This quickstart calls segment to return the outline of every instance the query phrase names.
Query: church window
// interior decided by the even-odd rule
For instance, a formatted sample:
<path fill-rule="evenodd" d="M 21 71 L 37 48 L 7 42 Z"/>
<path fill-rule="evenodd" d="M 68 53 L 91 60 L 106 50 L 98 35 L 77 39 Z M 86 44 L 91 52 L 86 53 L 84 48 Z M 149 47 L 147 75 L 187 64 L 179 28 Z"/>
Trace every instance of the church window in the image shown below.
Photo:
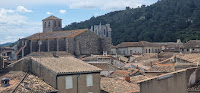
<path fill-rule="evenodd" d="M 59 21 L 58 23 L 58 27 L 61 27 L 61 23 Z"/>
<path fill-rule="evenodd" d="M 50 21 L 48 25 L 50 28 Z"/>
<path fill-rule="evenodd" d="M 54 21 L 54 27 L 56 27 L 56 21 Z"/>
<path fill-rule="evenodd" d="M 46 23 L 45 21 L 44 26 L 46 29 Z"/>

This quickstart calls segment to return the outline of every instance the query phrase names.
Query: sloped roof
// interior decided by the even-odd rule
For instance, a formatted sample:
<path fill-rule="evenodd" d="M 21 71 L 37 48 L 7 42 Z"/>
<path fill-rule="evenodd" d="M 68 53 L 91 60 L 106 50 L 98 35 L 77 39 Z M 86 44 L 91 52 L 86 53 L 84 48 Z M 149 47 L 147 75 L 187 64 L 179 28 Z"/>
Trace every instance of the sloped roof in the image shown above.
<path fill-rule="evenodd" d="M 57 58 L 53 57 L 49 57 L 35 58 L 31 58 L 34 60 L 46 67 L 59 74 L 77 73 L 81 73 L 94 72 L 99 72 L 102 70 L 98 68 L 82 61 L 71 56 L 67 56 L 69 57 L 61 57 Z"/>
<path fill-rule="evenodd" d="M 176 58 L 179 58 L 183 60 L 187 61 L 191 63 L 196 63 L 200 61 L 200 54 L 198 53 L 194 53 L 196 54 L 188 54 L 176 55 Z"/>
<path fill-rule="evenodd" d="M 147 47 L 156 46 L 160 46 L 156 44 L 155 44 L 145 41 L 141 41 L 139 42 L 123 42 L 117 45 L 118 48 L 133 47 Z"/>
<path fill-rule="evenodd" d="M 78 29 L 76 30 L 59 31 L 51 32 L 41 33 L 37 33 L 30 36 L 26 37 L 26 39 L 34 40 L 41 39 L 49 39 L 64 38 L 72 38 L 88 30 L 89 29 Z"/>
<path fill-rule="evenodd" d="M 188 41 L 188 42 L 184 44 L 184 48 L 200 48 L 200 40 L 192 40 Z"/>
<path fill-rule="evenodd" d="M 52 15 L 48 17 L 42 20 L 42 21 L 49 20 L 53 20 L 57 19 L 58 20 L 63 20 L 61 19 L 56 17 Z"/>

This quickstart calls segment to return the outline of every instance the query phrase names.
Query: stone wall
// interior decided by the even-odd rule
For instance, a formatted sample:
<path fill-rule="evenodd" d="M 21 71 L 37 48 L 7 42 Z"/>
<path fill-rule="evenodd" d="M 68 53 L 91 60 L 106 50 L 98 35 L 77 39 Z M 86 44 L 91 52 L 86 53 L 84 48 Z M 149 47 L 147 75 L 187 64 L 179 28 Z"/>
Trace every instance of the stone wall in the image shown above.
<path fill-rule="evenodd" d="M 53 71 L 49 69 L 37 62 L 33 60 L 32 59 L 32 63 L 31 70 L 32 68 L 31 72 L 39 77 L 47 83 L 54 87 L 55 88 L 57 88 L 56 77 L 57 76 L 56 72 L 53 72 Z"/>
<path fill-rule="evenodd" d="M 107 51 L 108 54 L 111 54 L 111 42 L 112 44 L 111 38 L 101 38 L 101 43 L 102 51 Z"/>
<path fill-rule="evenodd" d="M 58 39 L 58 51 L 66 51 L 66 39 L 62 38 L 64 39 Z"/>
<path fill-rule="evenodd" d="M 99 40 L 100 38 L 99 36 L 88 30 L 89 31 L 86 31 L 83 33 L 75 37 L 73 42 L 75 43 L 71 44 L 71 41 L 69 44 L 70 46 L 69 49 L 72 49 L 72 46 L 71 45 L 74 45 L 74 50 L 76 51 L 74 51 L 76 55 L 84 55 L 97 54 L 101 54 L 101 49 L 99 48 L 101 48 Z"/>
<path fill-rule="evenodd" d="M 50 39 L 49 42 L 49 50 L 52 51 L 57 51 L 57 40 L 55 39 Z"/>
<path fill-rule="evenodd" d="M 52 20 L 44 20 L 43 23 L 43 32 L 48 32 L 61 31 L 62 29 L 62 20 L 56 19 Z M 56 27 L 55 25 L 56 23 Z M 59 23 L 59 27 L 58 25 Z M 45 24 L 45 22 L 46 22 L 46 23 Z"/>

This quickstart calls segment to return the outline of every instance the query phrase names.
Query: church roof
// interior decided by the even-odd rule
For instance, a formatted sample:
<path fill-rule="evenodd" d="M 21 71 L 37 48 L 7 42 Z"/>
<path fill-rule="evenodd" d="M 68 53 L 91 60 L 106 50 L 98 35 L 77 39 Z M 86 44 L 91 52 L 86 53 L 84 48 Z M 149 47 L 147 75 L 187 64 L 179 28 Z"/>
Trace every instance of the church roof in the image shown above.
<path fill-rule="evenodd" d="M 76 29 L 78 30 L 73 30 L 59 31 L 51 32 L 41 33 L 37 33 L 30 36 L 26 37 L 26 39 L 34 40 L 41 39 L 49 39 L 64 38 L 72 38 L 79 35 L 80 34 L 86 31 L 88 31 L 88 29 Z"/>
<path fill-rule="evenodd" d="M 52 15 L 44 19 L 43 20 L 43 21 L 47 20 L 58 19 L 59 20 L 63 20 L 61 19 L 56 17 Z"/>

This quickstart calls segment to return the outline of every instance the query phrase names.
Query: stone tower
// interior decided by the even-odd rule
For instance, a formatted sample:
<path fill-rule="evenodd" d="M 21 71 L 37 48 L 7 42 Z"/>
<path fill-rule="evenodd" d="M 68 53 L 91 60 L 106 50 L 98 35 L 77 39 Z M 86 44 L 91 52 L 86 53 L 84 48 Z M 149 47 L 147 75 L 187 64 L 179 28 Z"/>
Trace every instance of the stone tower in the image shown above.
<path fill-rule="evenodd" d="M 102 25 L 101 24 L 101 23 L 98 25 L 91 26 L 90 32 L 91 31 L 95 33 L 102 38 L 111 38 L 111 34 L 112 30 L 110 27 L 110 24 Z"/>
<path fill-rule="evenodd" d="M 62 30 L 62 19 L 56 17 L 52 15 L 42 20 L 43 22 L 43 33 L 47 32 L 51 32 L 60 31 Z"/>
<path fill-rule="evenodd" d="M 91 27 L 90 31 L 94 32 L 96 34 L 101 37 L 101 43 L 102 51 L 106 51 L 109 55 L 110 54 L 112 41 L 111 35 L 112 29 L 110 28 L 110 24 L 102 25 L 101 24 L 101 23 L 98 25 L 91 26 Z"/>

